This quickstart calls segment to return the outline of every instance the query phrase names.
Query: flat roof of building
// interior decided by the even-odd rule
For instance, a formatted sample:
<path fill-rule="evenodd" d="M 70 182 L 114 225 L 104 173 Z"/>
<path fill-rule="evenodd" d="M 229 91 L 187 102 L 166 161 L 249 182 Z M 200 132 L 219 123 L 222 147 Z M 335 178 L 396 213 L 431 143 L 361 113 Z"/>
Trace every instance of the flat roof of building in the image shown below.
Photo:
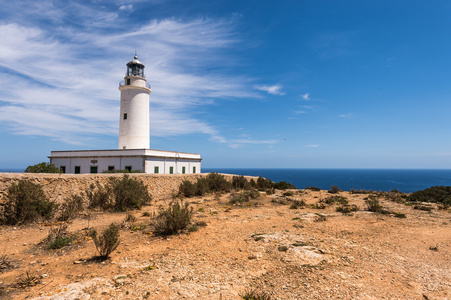
<path fill-rule="evenodd" d="M 187 158 L 201 160 L 200 154 L 180 152 L 176 151 L 171 151 L 148 149 L 112 149 L 108 150 L 78 150 L 56 151 L 51 151 L 49 158 L 79 157 L 119 157 L 129 157 L 136 156 L 147 157 L 170 158 Z"/>

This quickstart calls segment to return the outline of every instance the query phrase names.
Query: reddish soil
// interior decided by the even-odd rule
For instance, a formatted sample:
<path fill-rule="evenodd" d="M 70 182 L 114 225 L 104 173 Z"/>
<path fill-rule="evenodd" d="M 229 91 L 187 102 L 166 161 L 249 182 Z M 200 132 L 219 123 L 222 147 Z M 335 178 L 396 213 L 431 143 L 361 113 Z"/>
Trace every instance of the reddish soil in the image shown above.
<path fill-rule="evenodd" d="M 151 231 L 151 216 L 142 216 L 144 212 L 154 213 L 170 201 L 160 201 L 137 211 L 130 212 L 138 219 L 134 224 L 129 224 L 120 231 L 121 243 L 109 260 L 102 262 L 90 260 L 97 254 L 92 239 L 83 236 L 89 223 L 86 217 L 76 219 L 69 224 L 68 231 L 79 234 L 77 241 L 59 250 L 50 250 L 39 244 L 56 224 L 41 223 L 24 226 L 0 226 L 0 256 L 5 255 L 16 267 L 4 269 L 0 275 L 0 299 L 239 299 L 247 291 L 265 292 L 274 299 L 451 299 L 451 212 L 435 208 L 431 211 L 414 210 L 412 206 L 381 200 L 382 205 L 389 210 L 405 214 L 407 218 L 398 218 L 391 214 L 382 214 L 365 211 L 364 195 L 351 195 L 345 191 L 340 193 L 362 209 L 347 215 L 336 211 L 337 205 L 329 205 L 324 209 L 315 209 L 309 206 L 330 195 L 325 191 L 300 193 L 296 190 L 285 205 L 271 201 L 283 199 L 280 191 L 275 195 L 263 195 L 257 200 L 242 206 L 228 205 L 229 195 L 187 199 L 194 208 L 194 222 L 204 221 L 207 225 L 197 231 L 164 238 L 154 236 Z M 91 214 L 89 226 L 101 230 L 113 222 L 124 223 L 127 213 L 96 212 Z M 40 282 L 26 288 L 17 286 L 27 272 Z M 289 209 L 293 199 L 304 199 L 308 205 L 301 209 Z M 139 224 L 148 225 L 146 229 L 139 228 Z"/>

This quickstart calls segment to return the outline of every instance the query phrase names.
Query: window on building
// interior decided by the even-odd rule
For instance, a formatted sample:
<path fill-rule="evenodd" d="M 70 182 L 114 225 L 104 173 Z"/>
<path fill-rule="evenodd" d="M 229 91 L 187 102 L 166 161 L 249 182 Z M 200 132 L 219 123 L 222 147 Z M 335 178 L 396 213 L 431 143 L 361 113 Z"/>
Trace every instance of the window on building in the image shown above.
<path fill-rule="evenodd" d="M 60 172 L 62 173 L 66 173 L 66 167 L 64 166 L 60 166 Z"/>
<path fill-rule="evenodd" d="M 96 166 L 91 166 L 90 169 L 90 173 L 94 174 L 98 173 L 98 167 Z"/>
<path fill-rule="evenodd" d="M 127 83 L 125 84 L 130 85 L 130 78 L 127 78 Z"/>
<path fill-rule="evenodd" d="M 171 174 L 173 174 L 174 170 L 174 167 L 171 166 L 169 172 Z"/>
<path fill-rule="evenodd" d="M 182 167 L 182 174 L 185 174 L 186 170 L 186 168 L 184 167 Z"/>
<path fill-rule="evenodd" d="M 123 118 L 125 121 L 127 118 L 127 113 L 124 113 Z"/>
<path fill-rule="evenodd" d="M 81 169 L 80 166 L 75 166 L 74 171 L 75 174 L 80 174 L 81 173 Z"/>
<path fill-rule="evenodd" d="M 157 174 L 159 173 L 159 168 L 160 167 L 156 166 L 154 168 L 154 173 Z"/>
<path fill-rule="evenodd" d="M 108 166 L 108 171 L 114 171 L 115 170 L 115 166 Z"/>
<path fill-rule="evenodd" d="M 132 170 L 132 166 L 125 166 L 125 170 L 129 171 L 130 173 Z"/>
<path fill-rule="evenodd" d="M 193 173 L 196 173 L 196 167 L 194 165 L 193 169 Z"/>

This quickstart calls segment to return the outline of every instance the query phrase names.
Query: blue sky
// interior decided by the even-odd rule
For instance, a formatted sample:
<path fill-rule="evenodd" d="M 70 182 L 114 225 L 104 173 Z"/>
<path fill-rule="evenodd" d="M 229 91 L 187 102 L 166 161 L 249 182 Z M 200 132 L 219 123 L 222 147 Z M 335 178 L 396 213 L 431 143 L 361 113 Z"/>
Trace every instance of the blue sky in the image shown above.
<path fill-rule="evenodd" d="M 125 73 L 125 66 L 137 49 L 139 58 L 146 66 L 146 76 L 150 85 L 151 149 L 202 153 L 203 167 L 284 168 L 451 168 L 451 1 L 362 1 L 310 0 L 288 1 L 194 1 L 100 1 L 0 1 L 2 12 L 0 23 L 0 168 L 20 168 L 46 160 L 51 150 L 116 149 L 118 140 L 119 106 L 120 95 L 117 88 Z"/>

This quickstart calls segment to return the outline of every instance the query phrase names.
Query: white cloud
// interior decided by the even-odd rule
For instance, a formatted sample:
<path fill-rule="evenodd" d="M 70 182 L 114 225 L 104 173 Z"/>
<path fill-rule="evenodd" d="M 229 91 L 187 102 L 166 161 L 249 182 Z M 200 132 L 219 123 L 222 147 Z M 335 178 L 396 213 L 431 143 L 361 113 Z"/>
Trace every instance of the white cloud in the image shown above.
<path fill-rule="evenodd" d="M 93 18 L 94 8 L 79 5 L 80 12 L 66 12 L 44 1 L 46 13 L 45 17 L 52 18 L 53 22 L 59 23 L 58 13 L 73 14 L 77 23 L 87 27 L 91 30 L 80 30 L 64 25 L 49 29 L 32 25 L 19 25 L 19 21 L 0 24 L 0 66 L 3 70 L 0 74 L 0 120 L 1 130 L 23 135 L 42 135 L 69 143 L 83 143 L 90 134 L 117 135 L 119 106 L 118 82 L 123 78 L 126 62 L 132 58 L 134 49 L 146 66 L 146 75 L 152 87 L 150 116 L 151 120 L 151 135 L 166 136 L 199 133 L 209 135 L 211 140 L 222 143 L 228 142 L 214 126 L 193 116 L 198 106 L 211 104 L 222 99 L 259 97 L 258 93 L 248 88 L 251 79 L 225 74 L 195 71 L 213 62 L 226 64 L 229 59 L 225 59 L 218 49 L 229 47 L 238 42 L 232 33 L 234 22 L 227 20 L 199 19 L 185 22 L 168 19 L 151 21 L 139 27 L 133 24 L 108 33 L 101 29 L 109 24 L 116 29 L 123 24 L 113 12 L 100 12 L 95 25 L 87 19 Z M 280 94 L 280 87 L 267 90 Z"/>
<path fill-rule="evenodd" d="M 319 145 L 313 144 L 309 145 L 305 145 L 305 147 L 315 148 L 319 147 Z"/>
<path fill-rule="evenodd" d="M 304 111 L 296 111 L 293 113 L 298 114 L 305 114 L 308 112 Z"/>
<path fill-rule="evenodd" d="M 133 5 L 131 4 L 127 5 L 121 5 L 119 8 L 119 10 L 123 10 L 132 11 L 133 9 Z"/>
<path fill-rule="evenodd" d="M 309 101 L 310 99 L 310 94 L 308 93 L 302 95 L 303 100 Z"/>
<path fill-rule="evenodd" d="M 282 87 L 280 84 L 275 84 L 277 85 L 268 86 L 270 85 L 255 85 L 254 88 L 258 90 L 266 92 L 273 95 L 285 95 L 285 92 L 281 91 Z"/>
<path fill-rule="evenodd" d="M 353 113 L 345 113 L 347 114 L 342 114 L 338 116 L 341 118 L 349 118 L 353 116 Z"/>

